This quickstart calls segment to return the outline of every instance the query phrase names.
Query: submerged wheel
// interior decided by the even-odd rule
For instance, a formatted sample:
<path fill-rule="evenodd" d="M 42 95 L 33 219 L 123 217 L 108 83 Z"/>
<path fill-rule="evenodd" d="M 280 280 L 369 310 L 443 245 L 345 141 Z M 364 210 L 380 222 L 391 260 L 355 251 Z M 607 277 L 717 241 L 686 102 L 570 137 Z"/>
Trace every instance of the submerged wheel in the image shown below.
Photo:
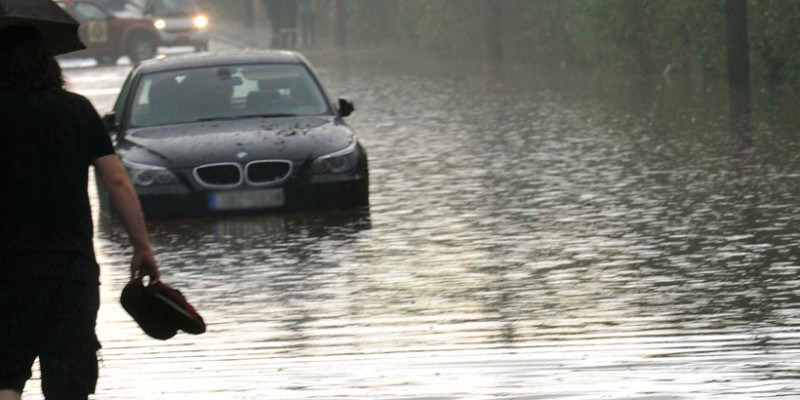
<path fill-rule="evenodd" d="M 130 39 L 127 46 L 127 54 L 130 59 L 134 63 L 152 58 L 156 55 L 157 47 L 156 43 L 150 38 L 140 34 L 135 34 Z"/>

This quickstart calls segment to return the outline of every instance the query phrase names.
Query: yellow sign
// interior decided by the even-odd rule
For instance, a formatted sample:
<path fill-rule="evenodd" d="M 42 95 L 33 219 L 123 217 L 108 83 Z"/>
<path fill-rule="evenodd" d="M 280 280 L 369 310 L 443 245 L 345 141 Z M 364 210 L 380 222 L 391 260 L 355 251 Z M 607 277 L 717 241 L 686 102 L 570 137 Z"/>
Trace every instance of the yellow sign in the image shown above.
<path fill-rule="evenodd" d="M 104 21 L 90 21 L 87 26 L 88 34 L 88 43 L 104 43 L 108 42 L 108 24 Z"/>

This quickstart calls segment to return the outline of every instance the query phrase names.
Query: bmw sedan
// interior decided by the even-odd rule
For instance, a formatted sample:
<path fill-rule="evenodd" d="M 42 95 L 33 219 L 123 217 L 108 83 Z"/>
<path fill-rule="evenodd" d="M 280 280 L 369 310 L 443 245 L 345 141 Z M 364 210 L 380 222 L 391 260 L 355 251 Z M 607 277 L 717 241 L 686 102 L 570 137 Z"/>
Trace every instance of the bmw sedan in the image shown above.
<path fill-rule="evenodd" d="M 112 111 L 103 119 L 116 138 L 115 147 L 135 186 L 147 217 L 179 216 L 227 212 L 351 208 L 368 205 L 369 193 L 367 155 L 353 131 L 343 120 L 355 109 L 345 98 L 332 102 L 310 64 L 301 54 L 287 51 L 239 51 L 231 53 L 196 53 L 172 58 L 146 61 L 132 68 Z M 101 202 L 105 196 L 101 188 Z"/>

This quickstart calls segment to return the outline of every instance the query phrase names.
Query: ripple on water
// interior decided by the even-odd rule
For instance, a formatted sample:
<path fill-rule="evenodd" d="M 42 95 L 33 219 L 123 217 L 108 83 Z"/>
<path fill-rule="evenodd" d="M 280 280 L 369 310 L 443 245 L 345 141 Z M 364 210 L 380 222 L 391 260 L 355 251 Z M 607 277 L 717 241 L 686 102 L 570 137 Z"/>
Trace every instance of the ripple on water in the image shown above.
<path fill-rule="evenodd" d="M 99 222 L 97 249 L 103 268 L 103 305 L 98 329 L 105 346 L 98 399 L 264 398 L 365 399 L 708 399 L 770 398 L 800 396 L 800 353 L 797 230 L 799 216 L 796 148 L 780 131 L 754 132 L 760 150 L 753 165 L 743 164 L 724 125 L 725 102 L 675 89 L 657 91 L 644 82 L 634 90 L 610 77 L 600 82 L 543 70 L 507 86 L 454 78 L 434 67 L 420 75 L 413 69 L 374 70 L 367 62 L 350 69 L 317 61 L 332 92 L 349 92 L 360 108 L 350 121 L 370 153 L 372 194 L 369 212 L 275 215 L 152 223 L 153 239 L 166 276 L 196 304 L 210 324 L 208 334 L 158 342 L 145 338 L 115 302 L 126 279 L 127 250 L 122 232 L 114 225 Z M 103 102 L 103 89 L 77 75 L 74 81 Z"/>

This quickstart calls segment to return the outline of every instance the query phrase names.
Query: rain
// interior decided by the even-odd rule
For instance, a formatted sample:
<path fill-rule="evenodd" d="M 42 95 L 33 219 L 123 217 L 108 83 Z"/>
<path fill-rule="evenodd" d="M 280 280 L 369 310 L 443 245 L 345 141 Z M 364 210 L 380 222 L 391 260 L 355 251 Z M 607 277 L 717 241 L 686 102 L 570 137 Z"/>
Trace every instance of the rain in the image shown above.
<path fill-rule="evenodd" d="M 101 270 L 101 306 L 97 329 L 102 346 L 97 399 L 361 399 L 432 400 L 503 399 L 660 400 L 800 398 L 800 151 L 798 110 L 800 2 L 789 0 L 401 0 L 197 0 L 210 41 L 203 45 L 158 46 L 151 57 L 168 59 L 199 51 L 218 53 L 252 49 L 297 50 L 309 60 L 332 98 L 349 98 L 356 110 L 346 118 L 369 157 L 369 206 L 343 210 L 219 214 L 147 221 L 164 280 L 181 290 L 207 321 L 207 332 L 159 341 L 146 336 L 119 303 L 131 253 L 124 230 L 104 208 L 94 181 L 90 182 L 95 228 L 95 247 Z M 102 116 L 111 111 L 125 79 L 142 53 L 78 55 L 59 57 L 70 90 L 86 96 Z M 158 19 L 144 12 L 145 1 L 96 1 L 115 18 Z M 42 399 L 38 370 L 22 398 Z"/>

